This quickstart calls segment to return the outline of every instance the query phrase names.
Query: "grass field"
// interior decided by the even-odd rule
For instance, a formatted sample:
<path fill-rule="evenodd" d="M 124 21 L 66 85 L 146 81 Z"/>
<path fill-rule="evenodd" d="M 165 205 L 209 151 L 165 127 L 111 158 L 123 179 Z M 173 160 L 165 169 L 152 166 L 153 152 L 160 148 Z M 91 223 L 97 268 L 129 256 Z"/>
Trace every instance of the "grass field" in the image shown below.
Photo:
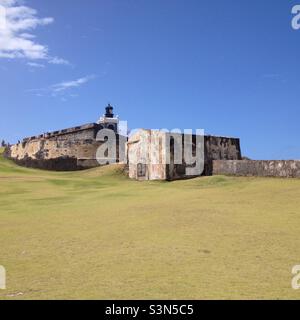
<path fill-rule="evenodd" d="M 233 299 L 300 298 L 300 292 L 291 288 L 291 269 L 296 264 L 300 264 L 300 179 L 238 178 L 219 176 L 172 182 L 132 182 L 122 175 L 117 167 L 100 168 L 79 172 L 61 173 L 21 168 L 0 157 L 0 262 L 7 270 L 7 290 L 0 290 L 0 299 L 202 299 Z"/>

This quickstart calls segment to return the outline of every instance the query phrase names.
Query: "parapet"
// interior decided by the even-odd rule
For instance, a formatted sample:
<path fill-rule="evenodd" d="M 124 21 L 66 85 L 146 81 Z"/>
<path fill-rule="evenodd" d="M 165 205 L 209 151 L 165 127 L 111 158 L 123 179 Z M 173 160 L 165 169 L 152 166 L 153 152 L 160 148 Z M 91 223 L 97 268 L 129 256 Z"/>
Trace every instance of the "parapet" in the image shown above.
<path fill-rule="evenodd" d="M 83 125 L 55 131 L 51 132 L 49 132 L 36 136 L 27 137 L 22 140 L 23 143 L 25 143 L 29 141 L 41 139 L 47 139 L 57 137 L 63 135 L 76 133 L 80 131 L 95 129 L 99 130 L 101 127 L 99 124 L 95 123 L 91 123 Z"/>
<path fill-rule="evenodd" d="M 213 175 L 218 175 L 249 176 L 273 177 L 292 178 L 300 178 L 300 160 L 236 160 L 213 160 Z"/>

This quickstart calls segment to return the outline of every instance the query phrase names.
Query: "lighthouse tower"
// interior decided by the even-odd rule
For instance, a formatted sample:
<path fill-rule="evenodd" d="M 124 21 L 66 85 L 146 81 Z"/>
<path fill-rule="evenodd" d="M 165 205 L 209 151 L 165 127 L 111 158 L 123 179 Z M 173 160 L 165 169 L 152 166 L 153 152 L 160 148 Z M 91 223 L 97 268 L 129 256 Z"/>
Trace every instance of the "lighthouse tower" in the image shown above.
<path fill-rule="evenodd" d="M 118 133 L 119 125 L 119 120 L 118 116 L 115 117 L 113 112 L 113 108 L 109 103 L 108 105 L 105 109 L 105 114 L 101 117 L 97 123 L 101 125 L 103 128 L 112 130 L 116 133 Z"/>

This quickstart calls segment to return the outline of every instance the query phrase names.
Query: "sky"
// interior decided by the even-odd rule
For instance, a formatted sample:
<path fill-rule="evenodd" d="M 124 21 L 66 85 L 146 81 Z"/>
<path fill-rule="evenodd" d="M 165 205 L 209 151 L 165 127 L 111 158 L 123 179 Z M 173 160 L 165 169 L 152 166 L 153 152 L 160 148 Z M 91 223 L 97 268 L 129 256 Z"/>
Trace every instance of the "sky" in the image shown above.
<path fill-rule="evenodd" d="M 129 128 L 204 129 L 206 134 L 240 137 L 243 155 L 255 159 L 300 159 L 300 31 L 292 28 L 292 8 L 300 1 L 280 0 L 65 0 L 0 0 L 0 5 L 5 8 L 5 24 L 0 22 L 0 138 L 13 143 L 25 137 L 97 121 L 108 103 L 112 104 L 121 120 L 127 120 Z"/>

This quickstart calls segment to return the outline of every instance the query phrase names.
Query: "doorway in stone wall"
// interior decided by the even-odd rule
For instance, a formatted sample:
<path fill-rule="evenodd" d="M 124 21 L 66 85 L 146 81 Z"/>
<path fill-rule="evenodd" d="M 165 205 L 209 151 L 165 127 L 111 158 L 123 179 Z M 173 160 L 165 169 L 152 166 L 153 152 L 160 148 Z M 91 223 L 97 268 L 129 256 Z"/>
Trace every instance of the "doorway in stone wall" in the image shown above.
<path fill-rule="evenodd" d="M 146 164 L 138 163 L 137 166 L 137 177 L 140 178 L 146 178 L 147 171 L 147 167 Z"/>

